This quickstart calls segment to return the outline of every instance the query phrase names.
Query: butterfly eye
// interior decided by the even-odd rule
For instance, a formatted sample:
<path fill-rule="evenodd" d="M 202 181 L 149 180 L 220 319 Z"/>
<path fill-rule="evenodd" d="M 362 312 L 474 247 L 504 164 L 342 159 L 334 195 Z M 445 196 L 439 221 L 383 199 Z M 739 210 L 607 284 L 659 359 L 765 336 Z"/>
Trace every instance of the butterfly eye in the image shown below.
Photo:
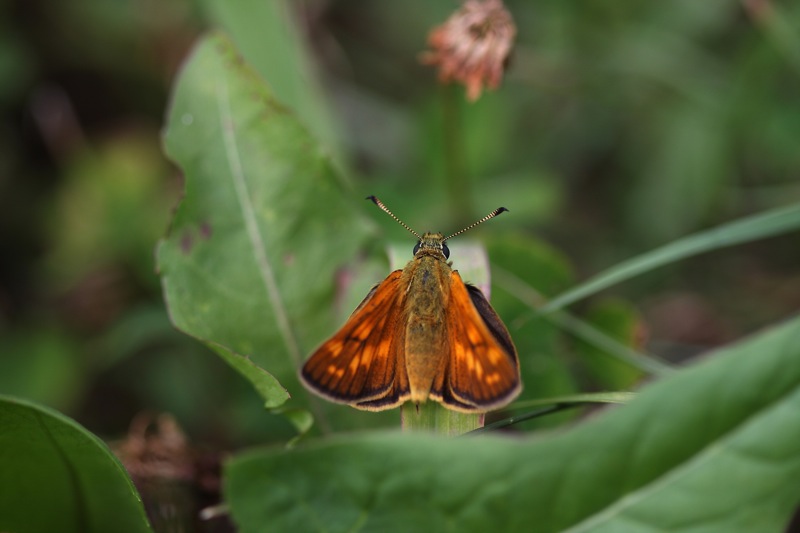
<path fill-rule="evenodd" d="M 420 248 L 421 242 L 422 241 L 418 241 L 413 250 L 412 255 L 416 255 Z"/>
<path fill-rule="evenodd" d="M 442 251 L 446 259 L 448 259 L 450 255 L 450 253 L 449 249 L 445 243 L 442 243 Z"/>

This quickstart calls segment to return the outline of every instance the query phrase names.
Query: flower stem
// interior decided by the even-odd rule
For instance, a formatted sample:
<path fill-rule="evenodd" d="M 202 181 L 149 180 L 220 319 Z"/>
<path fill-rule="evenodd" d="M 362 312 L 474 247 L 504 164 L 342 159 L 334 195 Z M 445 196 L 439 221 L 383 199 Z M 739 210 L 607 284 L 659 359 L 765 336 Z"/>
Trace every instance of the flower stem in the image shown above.
<path fill-rule="evenodd" d="M 484 423 L 484 414 L 462 413 L 446 409 L 438 403 L 429 401 L 419 404 L 407 402 L 401 406 L 401 424 L 404 431 L 428 431 L 436 434 L 448 436 L 457 436 L 482 427 Z"/>
<path fill-rule="evenodd" d="M 457 85 L 452 84 L 442 84 L 441 89 L 442 99 L 444 166 L 447 193 L 450 199 L 449 205 L 453 211 L 452 215 L 456 226 L 465 225 L 473 216 L 472 197 L 470 183 L 467 177 L 462 132 L 462 106 Z"/>

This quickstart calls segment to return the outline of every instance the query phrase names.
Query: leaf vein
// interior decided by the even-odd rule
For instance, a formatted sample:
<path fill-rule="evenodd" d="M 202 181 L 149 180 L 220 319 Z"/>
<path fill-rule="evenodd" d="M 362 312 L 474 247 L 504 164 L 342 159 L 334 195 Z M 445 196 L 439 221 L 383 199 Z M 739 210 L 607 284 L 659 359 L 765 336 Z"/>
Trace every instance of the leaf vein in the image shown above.
<path fill-rule="evenodd" d="M 296 366 L 300 366 L 301 358 L 299 347 L 291 328 L 290 320 L 280 293 L 272 264 L 267 254 L 263 236 L 259 227 L 250 192 L 248 188 L 233 124 L 227 80 L 221 76 L 216 83 L 216 93 L 220 123 L 230 174 L 242 214 L 248 239 L 251 243 L 253 253 L 268 300 L 274 312 L 279 331 L 289 354 Z"/>

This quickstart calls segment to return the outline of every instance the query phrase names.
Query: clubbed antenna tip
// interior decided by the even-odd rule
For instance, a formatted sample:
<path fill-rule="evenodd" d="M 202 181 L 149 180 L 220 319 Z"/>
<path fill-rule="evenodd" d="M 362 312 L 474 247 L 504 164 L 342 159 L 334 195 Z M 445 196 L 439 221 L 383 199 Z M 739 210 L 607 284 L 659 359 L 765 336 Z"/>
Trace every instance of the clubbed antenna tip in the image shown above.
<path fill-rule="evenodd" d="M 422 239 L 417 232 L 416 232 L 403 222 L 397 217 L 375 196 L 372 195 L 365 198 L 371 201 L 382 210 L 388 214 L 396 221 L 420 240 Z M 504 207 L 499 207 L 481 219 L 461 230 L 445 238 L 444 241 L 461 234 L 490 219 L 504 212 L 508 211 L 508 209 Z"/>
<path fill-rule="evenodd" d="M 474 223 L 459 231 L 449 236 L 444 239 L 446 241 L 453 237 L 457 236 L 494 217 L 504 212 L 509 211 L 506 207 L 499 207 L 484 217 Z"/>

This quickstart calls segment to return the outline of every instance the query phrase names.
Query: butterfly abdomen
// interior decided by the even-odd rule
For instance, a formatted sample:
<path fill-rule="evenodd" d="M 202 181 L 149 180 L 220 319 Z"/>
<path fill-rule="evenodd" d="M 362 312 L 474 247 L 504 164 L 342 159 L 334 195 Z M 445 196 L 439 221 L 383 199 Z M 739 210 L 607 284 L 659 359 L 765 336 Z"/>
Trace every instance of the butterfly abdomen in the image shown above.
<path fill-rule="evenodd" d="M 405 341 L 405 359 L 412 401 L 421 402 L 427 400 L 435 377 L 440 370 L 442 360 L 445 355 L 447 336 L 444 312 L 449 292 L 450 269 L 445 262 L 432 255 L 420 255 L 406 267 L 404 273 L 409 283 L 409 293 Z"/>

